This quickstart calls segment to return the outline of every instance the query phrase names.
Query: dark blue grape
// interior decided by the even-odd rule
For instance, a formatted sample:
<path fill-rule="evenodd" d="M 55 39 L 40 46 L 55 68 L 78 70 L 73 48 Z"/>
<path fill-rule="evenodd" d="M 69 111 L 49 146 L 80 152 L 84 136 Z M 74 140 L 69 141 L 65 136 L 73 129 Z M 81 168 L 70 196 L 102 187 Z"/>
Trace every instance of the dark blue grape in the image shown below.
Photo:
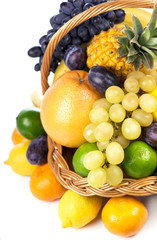
<path fill-rule="evenodd" d="M 58 14 L 54 16 L 53 17 L 53 22 L 57 24 L 62 24 L 62 20 L 67 17 L 67 15 L 63 13 L 59 13 L 61 14 Z"/>
<path fill-rule="evenodd" d="M 43 54 L 39 59 L 39 63 L 40 67 L 42 66 L 43 56 Z"/>
<path fill-rule="evenodd" d="M 92 3 L 86 3 L 83 7 L 83 11 L 85 11 L 94 6 Z"/>
<path fill-rule="evenodd" d="M 53 29 L 53 31 L 56 31 L 54 32 L 58 31 L 61 26 L 62 25 L 55 24 L 57 23 L 52 23 L 51 25 Z"/>
<path fill-rule="evenodd" d="M 60 6 L 60 10 L 64 13 L 68 15 L 70 15 L 74 7 L 72 3 L 70 2 L 62 2 Z"/>
<path fill-rule="evenodd" d="M 116 24 L 119 24 L 123 22 L 125 18 L 125 16 L 123 16 L 119 18 L 117 16 L 115 21 L 114 23 Z"/>
<path fill-rule="evenodd" d="M 31 141 L 27 149 L 26 156 L 29 163 L 33 165 L 42 165 L 46 163 L 47 163 L 48 146 L 47 141 L 47 137 L 45 136 L 40 136 L 35 139 Z"/>
<path fill-rule="evenodd" d="M 51 29 L 47 31 L 47 35 L 52 34 L 50 33 L 55 33 L 53 29 Z"/>
<path fill-rule="evenodd" d="M 71 19 L 71 17 L 69 16 L 65 16 L 67 17 L 63 18 L 61 24 L 63 25 Z"/>
<path fill-rule="evenodd" d="M 44 54 L 48 44 L 48 41 L 43 41 L 41 47 L 43 55 Z"/>
<path fill-rule="evenodd" d="M 28 54 L 29 56 L 35 58 L 33 57 L 38 57 L 42 56 L 43 53 L 42 52 L 41 47 L 37 46 L 33 47 L 32 48 L 28 50 Z"/>
<path fill-rule="evenodd" d="M 93 0 L 84 0 L 85 3 L 92 3 L 93 5 Z"/>
<path fill-rule="evenodd" d="M 142 131 L 144 138 L 145 142 L 151 146 L 155 148 L 157 148 L 157 123 L 153 123 L 149 126 L 142 129 L 144 130 Z"/>
<path fill-rule="evenodd" d="M 64 60 L 65 60 L 65 64 L 72 70 L 80 70 L 84 69 L 84 68 L 86 65 L 86 59 L 87 57 L 85 52 L 82 48 L 81 46 L 71 45 L 65 53 Z"/>
<path fill-rule="evenodd" d="M 114 26 L 114 21 L 109 21 L 110 27 L 113 28 Z"/>
<path fill-rule="evenodd" d="M 56 32 L 51 32 L 53 33 L 49 33 L 47 36 L 47 39 L 45 39 L 49 42 L 55 33 Z"/>
<path fill-rule="evenodd" d="M 115 21 L 116 19 L 116 15 L 114 11 L 109 11 L 105 16 L 106 19 L 108 20 Z"/>
<path fill-rule="evenodd" d="M 77 37 L 75 38 L 73 38 L 72 41 L 72 45 L 81 45 L 82 43 L 82 42 L 81 38 Z"/>
<path fill-rule="evenodd" d="M 95 27 L 97 24 L 101 24 L 102 22 L 102 18 L 99 14 L 98 16 L 92 18 L 91 21 L 93 25 L 94 23 Z"/>
<path fill-rule="evenodd" d="M 74 7 L 79 8 L 81 8 L 84 4 L 84 0 L 73 0 L 73 3 Z"/>
<path fill-rule="evenodd" d="M 109 21 L 104 18 L 102 18 L 102 23 L 101 24 L 97 24 L 96 26 L 100 31 L 104 30 L 102 31 L 106 31 L 110 28 L 110 24 Z"/>
<path fill-rule="evenodd" d="M 108 87 L 115 85 L 115 86 L 119 86 L 119 81 L 116 75 L 110 71 L 103 67 L 99 66 L 93 66 L 89 71 L 88 79 L 90 83 L 93 87 L 94 88 L 99 92 L 104 94 L 106 91 Z"/>
<path fill-rule="evenodd" d="M 76 27 L 72 29 L 69 33 L 72 38 L 78 37 L 77 36 L 77 27 Z"/>
<path fill-rule="evenodd" d="M 35 72 L 36 71 L 40 71 L 40 64 L 38 62 L 34 67 Z"/>
<path fill-rule="evenodd" d="M 88 42 L 90 39 L 91 38 L 89 34 L 87 35 L 86 36 L 81 38 L 84 43 Z"/>
<path fill-rule="evenodd" d="M 39 40 L 39 41 L 40 46 L 45 39 L 46 41 L 47 35 L 43 35 Z"/>
<path fill-rule="evenodd" d="M 62 38 L 60 42 L 61 45 L 65 46 L 70 44 L 71 40 L 70 34 L 68 34 Z"/>
<path fill-rule="evenodd" d="M 78 29 L 77 33 L 80 38 L 85 38 L 88 34 L 89 36 L 89 32 L 87 27 L 85 26 L 79 26 Z"/>
<path fill-rule="evenodd" d="M 71 18 L 75 17 L 77 15 L 82 12 L 82 9 L 77 9 L 75 8 L 71 13 Z"/>
<path fill-rule="evenodd" d="M 59 63 L 58 59 L 53 56 L 51 62 L 50 67 L 50 71 L 54 73 L 58 65 L 58 61 Z"/>
<path fill-rule="evenodd" d="M 117 18 L 124 17 L 125 15 L 125 11 L 122 9 L 117 9 L 119 10 L 114 10 L 115 13 Z"/>
<path fill-rule="evenodd" d="M 96 5 L 100 4 L 101 2 L 102 4 L 102 0 L 93 0 L 93 4 Z"/>
<path fill-rule="evenodd" d="M 91 37 L 93 37 L 101 32 L 100 31 L 100 30 L 93 25 L 89 25 L 91 26 L 88 26 L 88 30 Z"/>

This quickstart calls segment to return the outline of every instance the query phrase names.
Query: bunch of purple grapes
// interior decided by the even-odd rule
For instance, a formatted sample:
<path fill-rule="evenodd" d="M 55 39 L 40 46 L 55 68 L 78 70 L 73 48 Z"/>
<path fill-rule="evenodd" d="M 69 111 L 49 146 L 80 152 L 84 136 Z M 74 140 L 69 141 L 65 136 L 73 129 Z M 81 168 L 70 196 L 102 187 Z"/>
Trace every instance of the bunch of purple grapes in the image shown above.
<path fill-rule="evenodd" d="M 67 49 L 72 45 L 80 45 L 87 42 L 95 35 L 99 34 L 102 30 L 105 31 L 114 26 L 114 24 L 120 23 L 124 21 L 125 17 L 125 11 L 122 9 L 106 12 L 88 20 L 84 22 L 70 31 L 66 36 L 62 38 L 62 39 L 56 48 L 52 58 L 50 67 L 50 71 L 55 72 L 59 62 L 64 58 L 64 54 Z M 39 57 L 39 62 L 34 66 L 35 71 L 40 71 L 42 63 L 43 56 L 50 40 L 60 27 L 64 25 L 68 21 L 78 14 L 94 6 L 108 1 L 106 0 L 69 0 L 66 2 L 62 2 L 60 6 L 59 12 L 60 13 L 50 18 L 50 22 L 52 29 L 48 30 L 47 34 L 42 36 L 39 40 L 39 46 L 32 47 L 28 52 L 29 57 Z"/>

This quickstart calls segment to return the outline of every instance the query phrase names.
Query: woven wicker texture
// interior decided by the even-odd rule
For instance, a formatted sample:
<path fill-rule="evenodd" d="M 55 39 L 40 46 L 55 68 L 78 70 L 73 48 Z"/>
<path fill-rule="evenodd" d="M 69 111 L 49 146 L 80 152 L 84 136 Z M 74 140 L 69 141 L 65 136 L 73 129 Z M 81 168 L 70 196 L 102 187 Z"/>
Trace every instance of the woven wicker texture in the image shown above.
<path fill-rule="evenodd" d="M 58 144 L 54 142 L 48 136 L 48 148 L 49 146 L 48 161 L 49 165 L 59 181 L 65 188 L 70 189 L 82 195 L 87 196 L 98 195 L 104 197 L 116 197 L 125 195 L 142 196 L 157 194 L 157 176 L 152 176 L 144 178 L 137 180 L 128 178 L 124 178 L 121 184 L 115 187 L 112 187 L 105 183 L 101 188 L 97 189 L 90 187 L 88 183 L 86 178 L 83 178 L 70 169 L 71 161 L 72 156 L 73 152 L 71 149 L 63 148 Z M 83 22 L 97 15 L 107 11 L 114 10 L 121 8 L 153 8 L 154 4 L 153 0 L 118 0 L 114 1 L 110 1 L 106 3 L 101 4 L 89 9 L 86 11 L 76 16 L 59 29 L 50 41 L 48 46 L 44 55 L 41 71 L 41 82 L 43 93 L 49 88 L 48 79 L 50 64 L 54 51 L 60 40 L 72 29 Z"/>

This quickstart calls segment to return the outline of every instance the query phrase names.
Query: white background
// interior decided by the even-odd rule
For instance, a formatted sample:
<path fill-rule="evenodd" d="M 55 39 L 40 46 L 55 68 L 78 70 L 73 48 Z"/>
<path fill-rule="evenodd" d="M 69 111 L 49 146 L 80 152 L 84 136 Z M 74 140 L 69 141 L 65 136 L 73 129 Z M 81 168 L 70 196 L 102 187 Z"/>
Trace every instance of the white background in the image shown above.
<path fill-rule="evenodd" d="M 47 0 L 43 1 L 35 0 L 29 0 L 25 1 L 17 0 L 12 1 L 10 0 L 1 2 L 0 27 L 0 91 L 0 172 L 0 240 L 48 240 L 56 238 L 59 239 L 63 238 L 71 240 L 75 239 L 97 239 L 102 240 L 104 239 L 111 240 L 125 239 L 116 236 L 108 232 L 103 225 L 100 216 L 93 222 L 81 229 L 77 230 L 70 228 L 62 229 L 60 220 L 57 213 L 58 209 L 58 201 L 52 202 L 47 202 L 41 201 L 33 197 L 29 188 L 29 177 L 21 176 L 14 173 L 9 166 L 4 166 L 4 161 L 7 160 L 9 152 L 12 148 L 11 135 L 15 125 L 15 119 L 18 113 L 23 109 L 32 106 L 30 95 L 34 88 L 40 85 L 40 73 L 36 73 L 33 69 L 36 59 L 32 59 L 27 56 L 27 50 L 31 47 L 38 44 L 38 39 L 50 29 L 49 18 L 58 13 L 59 7 L 61 0 Z M 157 213 L 157 195 L 149 197 L 145 197 L 141 199 L 148 209 L 149 216 L 146 224 L 139 234 L 131 238 L 133 240 L 156 239 Z"/>

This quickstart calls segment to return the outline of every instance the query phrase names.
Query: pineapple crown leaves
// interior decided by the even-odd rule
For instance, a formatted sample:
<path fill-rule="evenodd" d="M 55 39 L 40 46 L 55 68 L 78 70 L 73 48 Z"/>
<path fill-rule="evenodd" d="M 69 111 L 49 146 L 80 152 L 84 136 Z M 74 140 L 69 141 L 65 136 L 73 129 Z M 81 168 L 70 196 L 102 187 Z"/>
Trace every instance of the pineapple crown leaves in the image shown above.
<path fill-rule="evenodd" d="M 155 3 L 152 15 L 150 21 L 146 27 L 144 29 L 140 21 L 136 16 L 132 15 L 133 28 L 132 28 L 126 24 L 125 23 L 125 27 L 124 31 L 125 35 L 120 35 L 117 39 L 120 46 L 118 50 L 120 56 L 122 57 L 126 57 L 128 63 L 133 64 L 136 71 L 138 70 L 142 63 L 146 66 L 147 70 L 153 67 L 153 64 L 154 60 L 157 61 L 157 29 L 156 25 L 157 19 L 157 6 Z"/>

